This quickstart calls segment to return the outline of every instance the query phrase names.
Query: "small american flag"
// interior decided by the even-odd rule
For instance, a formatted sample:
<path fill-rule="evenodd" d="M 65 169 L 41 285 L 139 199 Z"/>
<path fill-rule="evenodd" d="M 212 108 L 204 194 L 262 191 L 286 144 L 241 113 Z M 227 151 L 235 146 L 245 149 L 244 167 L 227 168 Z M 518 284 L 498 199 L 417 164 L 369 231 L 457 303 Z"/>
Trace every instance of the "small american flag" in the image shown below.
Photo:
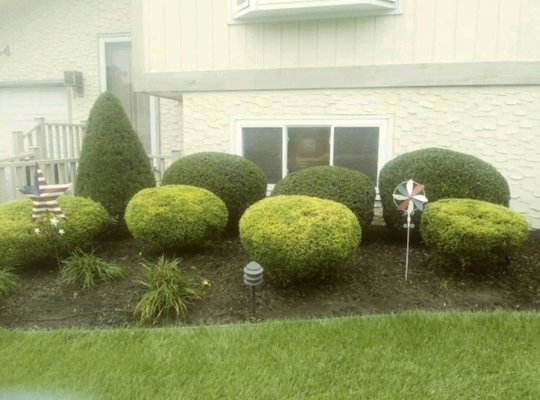
<path fill-rule="evenodd" d="M 41 169 L 36 164 L 35 178 L 34 185 L 26 186 L 19 188 L 22 193 L 27 195 L 33 200 L 32 216 L 35 220 L 43 213 L 49 212 L 60 218 L 65 218 L 65 216 L 57 201 L 58 197 L 64 193 L 69 188 L 70 184 L 64 184 L 48 185 Z"/>

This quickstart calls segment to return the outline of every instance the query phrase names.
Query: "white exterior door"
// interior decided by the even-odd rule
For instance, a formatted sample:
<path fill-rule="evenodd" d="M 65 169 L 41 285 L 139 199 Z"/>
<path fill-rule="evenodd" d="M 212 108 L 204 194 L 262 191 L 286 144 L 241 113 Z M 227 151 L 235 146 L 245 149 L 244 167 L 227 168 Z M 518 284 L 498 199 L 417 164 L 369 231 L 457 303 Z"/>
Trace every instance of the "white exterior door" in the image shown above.
<path fill-rule="evenodd" d="M 12 131 L 22 131 L 26 132 L 36 125 L 35 118 L 42 117 L 51 122 L 68 122 L 68 102 L 67 93 L 65 87 L 60 85 L 53 86 L 36 86 L 20 87 L 0 88 L 0 159 L 13 156 L 12 143 Z"/>

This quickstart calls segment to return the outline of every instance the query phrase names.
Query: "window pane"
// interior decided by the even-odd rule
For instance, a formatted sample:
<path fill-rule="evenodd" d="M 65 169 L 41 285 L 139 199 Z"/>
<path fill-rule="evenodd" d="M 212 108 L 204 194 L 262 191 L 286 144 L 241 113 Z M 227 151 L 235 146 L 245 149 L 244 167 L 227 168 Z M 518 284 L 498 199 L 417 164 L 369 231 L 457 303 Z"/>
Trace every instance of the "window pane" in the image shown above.
<path fill-rule="evenodd" d="M 131 69 L 131 42 L 112 42 L 106 44 L 105 54 L 107 89 L 111 92 L 119 99 L 135 130 L 137 132 L 146 151 L 150 152 L 151 147 L 150 140 L 150 97 L 145 94 L 137 94 L 133 92 Z"/>
<path fill-rule="evenodd" d="M 290 127 L 288 130 L 288 169 L 289 173 L 293 172 L 297 170 L 309 167 L 321 165 L 329 165 L 330 159 L 330 147 L 329 143 L 330 135 L 330 127 Z"/>
<path fill-rule="evenodd" d="M 346 167 L 362 172 L 372 179 L 375 187 L 377 180 L 378 155 L 379 145 L 379 128 L 375 127 L 336 127 L 334 131 L 334 165 Z"/>
<path fill-rule="evenodd" d="M 259 166 L 265 172 L 268 184 L 274 184 L 282 179 L 282 128 L 243 128 L 243 151 L 244 157 L 250 160 Z"/>

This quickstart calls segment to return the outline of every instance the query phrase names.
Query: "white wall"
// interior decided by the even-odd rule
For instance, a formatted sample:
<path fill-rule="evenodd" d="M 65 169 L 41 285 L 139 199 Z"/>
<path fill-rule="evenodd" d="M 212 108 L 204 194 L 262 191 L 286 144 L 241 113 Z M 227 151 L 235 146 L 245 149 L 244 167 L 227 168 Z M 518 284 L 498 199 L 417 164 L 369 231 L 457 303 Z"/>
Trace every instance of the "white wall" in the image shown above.
<path fill-rule="evenodd" d="M 72 120 L 77 123 L 88 118 L 88 113 L 100 92 L 99 83 L 99 62 L 98 37 L 105 35 L 125 34 L 131 32 L 131 0 L 56 0 L 52 1 L 34 0 L 15 0 L 2 3 L 0 10 L 0 49 L 9 44 L 11 56 L 0 56 L 0 85 L 12 84 L 16 86 L 22 82 L 63 81 L 63 71 L 68 70 L 82 71 L 84 79 L 84 98 L 76 97 L 72 99 Z M 161 117 L 163 149 L 175 148 L 180 134 L 178 120 L 178 102 L 162 101 L 163 112 Z"/>
<path fill-rule="evenodd" d="M 540 0 L 403 0 L 404 10 L 403 15 L 333 19 L 313 21 L 265 23 L 242 25 L 228 25 L 228 0 L 137 0 L 135 4 L 142 17 L 142 72 L 160 72 L 274 68 L 321 67 L 362 65 L 496 61 L 540 61 Z"/>
<path fill-rule="evenodd" d="M 540 87 L 458 87 L 454 88 L 419 88 L 306 91 L 203 93 L 184 95 L 184 153 L 189 154 L 201 151 L 232 151 L 231 118 L 235 116 L 288 115 L 321 115 L 336 114 L 349 115 L 390 114 L 394 116 L 393 150 L 395 155 L 425 147 L 442 147 L 475 155 L 492 164 L 505 176 L 510 185 L 512 196 L 511 206 L 526 215 L 533 228 L 540 228 Z"/>

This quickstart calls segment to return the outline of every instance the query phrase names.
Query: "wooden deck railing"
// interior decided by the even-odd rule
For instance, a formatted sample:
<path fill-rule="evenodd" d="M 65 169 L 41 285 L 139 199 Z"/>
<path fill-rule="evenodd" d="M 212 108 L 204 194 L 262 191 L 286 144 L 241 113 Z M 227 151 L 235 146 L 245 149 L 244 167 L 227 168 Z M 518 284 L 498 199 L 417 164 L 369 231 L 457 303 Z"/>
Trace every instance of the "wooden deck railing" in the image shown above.
<path fill-rule="evenodd" d="M 74 185 L 85 128 L 84 124 L 50 123 L 39 117 L 36 126 L 27 132 L 13 132 L 13 152 L 14 156 L 0 160 L 0 202 L 16 198 L 21 196 L 17 188 L 21 186 L 33 184 L 36 162 L 40 166 L 49 184 L 70 183 Z M 149 155 L 157 182 L 159 183 L 167 165 L 167 157 L 159 155 Z M 73 186 L 66 192 L 73 194 Z"/>

